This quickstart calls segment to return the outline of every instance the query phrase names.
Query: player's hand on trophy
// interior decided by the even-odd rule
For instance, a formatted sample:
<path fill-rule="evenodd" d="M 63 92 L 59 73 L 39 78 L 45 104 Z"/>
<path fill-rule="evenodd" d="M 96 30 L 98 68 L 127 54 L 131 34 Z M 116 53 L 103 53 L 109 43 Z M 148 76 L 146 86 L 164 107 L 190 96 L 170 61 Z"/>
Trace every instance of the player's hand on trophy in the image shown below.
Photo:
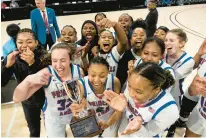
<path fill-rule="evenodd" d="M 80 112 L 82 112 L 86 107 L 86 100 L 84 97 L 81 102 L 79 104 L 77 103 L 73 103 L 70 105 L 70 109 L 75 117 L 78 117 Z"/>
<path fill-rule="evenodd" d="M 142 125 L 142 120 L 140 116 L 136 116 L 130 121 L 129 122 L 127 126 L 123 132 L 122 131 L 121 135 L 130 135 L 134 133 L 140 129 Z"/>
<path fill-rule="evenodd" d="M 116 110 L 121 111 L 119 112 L 123 112 L 125 109 L 127 105 L 127 102 L 126 97 L 122 94 L 120 94 L 120 95 L 110 90 L 105 90 L 104 93 L 104 98 L 106 99 L 104 99 L 106 103 L 110 105 L 110 106 Z M 119 102 L 120 101 L 122 102 Z"/>
<path fill-rule="evenodd" d="M 100 121 L 99 124 L 100 128 L 103 130 L 109 127 L 110 125 L 106 122 Z"/>

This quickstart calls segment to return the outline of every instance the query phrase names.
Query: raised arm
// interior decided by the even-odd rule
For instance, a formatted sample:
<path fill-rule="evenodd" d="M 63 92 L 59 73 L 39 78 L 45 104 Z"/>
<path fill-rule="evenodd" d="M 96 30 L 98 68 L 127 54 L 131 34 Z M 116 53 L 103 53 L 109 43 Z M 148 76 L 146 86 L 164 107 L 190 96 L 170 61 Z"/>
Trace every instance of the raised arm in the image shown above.
<path fill-rule="evenodd" d="M 195 56 L 193 58 L 195 61 L 194 69 L 198 67 L 201 57 L 203 54 L 206 54 L 206 40 L 205 38 L 199 49 Z"/>
<path fill-rule="evenodd" d="M 18 51 L 14 51 L 10 53 L 4 60 L 2 65 L 1 78 L 2 78 L 1 81 L 1 85 L 4 86 L 7 84 L 14 72 L 13 65 L 14 65 L 16 61 L 15 62 L 16 57 L 19 53 Z"/>
<path fill-rule="evenodd" d="M 49 79 L 52 75 L 49 72 L 47 68 L 44 69 L 35 74 L 30 75 L 25 78 L 16 88 L 14 92 L 13 99 L 13 101 L 17 103 L 20 102 L 24 101 L 28 99 L 30 97 L 39 89 L 43 86 L 48 84 L 49 80 Z"/>
<path fill-rule="evenodd" d="M 105 19 L 102 19 L 100 23 L 102 27 L 103 26 L 104 28 L 108 28 L 113 27 L 116 33 L 118 42 L 117 46 L 117 50 L 120 55 L 122 55 L 125 51 L 128 44 L 128 40 L 126 35 L 124 31 L 119 25 L 118 23 L 114 21 L 111 21 L 107 18 L 103 18 Z"/>

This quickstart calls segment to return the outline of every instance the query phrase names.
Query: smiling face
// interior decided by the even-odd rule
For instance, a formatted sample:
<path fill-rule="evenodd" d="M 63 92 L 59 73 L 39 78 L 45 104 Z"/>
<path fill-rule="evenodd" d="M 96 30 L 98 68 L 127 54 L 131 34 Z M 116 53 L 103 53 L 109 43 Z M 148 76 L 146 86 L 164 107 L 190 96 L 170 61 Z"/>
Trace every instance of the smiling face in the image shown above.
<path fill-rule="evenodd" d="M 118 22 L 121 28 L 126 32 L 128 31 L 132 24 L 131 17 L 129 15 L 125 14 L 124 14 L 120 16 L 118 20 Z"/>
<path fill-rule="evenodd" d="M 27 46 L 31 51 L 35 51 L 34 50 L 38 45 L 38 41 L 34 39 L 34 37 L 31 33 L 27 32 L 23 32 L 19 34 L 18 33 L 16 42 L 17 48 L 18 49 L 20 53 L 22 53 L 27 50 Z"/>
<path fill-rule="evenodd" d="M 58 49 L 54 49 L 51 54 L 52 66 L 56 71 L 58 75 L 60 78 L 65 77 L 69 75 L 70 67 L 70 60 L 69 51 L 66 49 L 56 48 Z"/>
<path fill-rule="evenodd" d="M 131 40 L 131 44 L 135 49 L 139 49 L 138 50 L 142 48 L 142 45 L 144 41 L 146 38 L 146 31 L 145 33 L 144 29 L 140 28 L 136 28 L 133 32 L 132 36 L 130 42 Z"/>
<path fill-rule="evenodd" d="M 165 41 L 166 33 L 165 31 L 161 29 L 157 29 L 154 34 L 154 36 L 162 40 L 163 41 Z"/>
<path fill-rule="evenodd" d="M 106 66 L 102 64 L 91 64 L 88 70 L 88 75 L 89 81 L 90 81 L 92 86 L 94 90 L 101 90 L 103 88 L 109 72 Z"/>
<path fill-rule="evenodd" d="M 114 38 L 111 32 L 106 30 L 107 31 L 103 31 L 100 35 L 98 43 L 100 45 L 100 49 L 107 53 L 108 52 L 111 50 L 114 43 Z"/>
<path fill-rule="evenodd" d="M 86 23 L 83 27 L 82 31 L 82 35 L 84 36 L 87 41 L 92 41 L 92 40 L 96 34 L 97 33 L 95 27 L 94 28 L 93 24 L 89 23 Z"/>
<path fill-rule="evenodd" d="M 161 48 L 160 50 L 160 46 L 158 46 L 156 42 L 150 42 L 148 43 L 147 43 L 142 51 L 141 57 L 144 63 L 145 62 L 150 62 L 157 63 L 158 65 L 159 61 L 160 60 L 161 60 L 163 56 L 162 53 Z"/>
<path fill-rule="evenodd" d="M 61 37 L 60 38 L 62 42 L 71 43 L 75 43 L 77 40 L 76 34 L 73 28 L 71 27 L 64 27 L 61 31 Z"/>
<path fill-rule="evenodd" d="M 165 39 L 165 44 L 167 51 L 168 56 L 170 56 L 179 55 L 182 51 L 183 46 L 184 48 L 185 42 L 186 41 L 182 41 L 178 38 L 180 37 L 174 33 L 170 32 L 168 32 Z"/>
<path fill-rule="evenodd" d="M 105 16 L 101 14 L 98 14 L 96 17 L 95 22 L 98 28 L 99 32 L 100 32 L 104 29 L 101 25 L 100 27 L 100 21 L 105 18 Z"/>
<path fill-rule="evenodd" d="M 45 2 L 42 0 L 35 0 L 36 7 L 41 10 L 44 10 L 45 8 Z"/>
<path fill-rule="evenodd" d="M 129 96 L 132 98 L 136 105 L 141 105 L 146 103 L 157 95 L 159 91 L 156 90 L 158 89 L 154 89 L 154 87 L 151 83 L 147 78 L 141 76 L 141 75 L 134 73 L 133 72 L 129 78 L 128 83 L 129 88 L 128 86 Z"/>

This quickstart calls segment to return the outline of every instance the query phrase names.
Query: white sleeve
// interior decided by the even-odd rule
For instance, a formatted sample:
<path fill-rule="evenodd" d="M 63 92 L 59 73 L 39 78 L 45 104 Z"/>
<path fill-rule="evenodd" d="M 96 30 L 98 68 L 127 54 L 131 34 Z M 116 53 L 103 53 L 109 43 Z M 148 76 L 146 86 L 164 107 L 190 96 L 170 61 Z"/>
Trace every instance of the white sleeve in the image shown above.
<path fill-rule="evenodd" d="M 141 129 L 130 136 L 133 137 L 151 137 L 155 136 L 159 134 L 161 134 L 168 128 L 177 120 L 179 116 L 179 112 L 177 107 L 178 106 L 174 104 L 170 106 L 169 106 L 163 110 L 156 116 L 154 120 L 149 121 L 145 126 L 142 125 Z"/>
<path fill-rule="evenodd" d="M 177 74 L 175 74 L 177 79 L 180 80 L 178 79 L 182 79 L 188 76 L 193 70 L 194 64 L 195 66 L 195 61 L 192 59 L 190 60 L 180 67 L 176 69 L 175 73 Z"/>
<path fill-rule="evenodd" d="M 111 53 L 113 60 L 117 63 L 118 63 L 122 56 L 118 53 L 117 48 L 117 46 L 115 46 L 114 48 L 113 46 Z"/>

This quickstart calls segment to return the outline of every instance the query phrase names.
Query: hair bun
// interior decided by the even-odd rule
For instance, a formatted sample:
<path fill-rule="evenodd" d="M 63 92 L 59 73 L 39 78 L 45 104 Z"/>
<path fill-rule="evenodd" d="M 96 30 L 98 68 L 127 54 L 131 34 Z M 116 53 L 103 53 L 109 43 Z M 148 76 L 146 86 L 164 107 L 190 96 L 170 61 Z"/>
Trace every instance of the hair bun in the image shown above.
<path fill-rule="evenodd" d="M 166 79 L 162 86 L 160 87 L 164 90 L 168 88 L 174 84 L 175 83 L 175 79 L 174 78 L 171 74 L 169 70 L 164 70 L 165 75 L 165 79 Z"/>

